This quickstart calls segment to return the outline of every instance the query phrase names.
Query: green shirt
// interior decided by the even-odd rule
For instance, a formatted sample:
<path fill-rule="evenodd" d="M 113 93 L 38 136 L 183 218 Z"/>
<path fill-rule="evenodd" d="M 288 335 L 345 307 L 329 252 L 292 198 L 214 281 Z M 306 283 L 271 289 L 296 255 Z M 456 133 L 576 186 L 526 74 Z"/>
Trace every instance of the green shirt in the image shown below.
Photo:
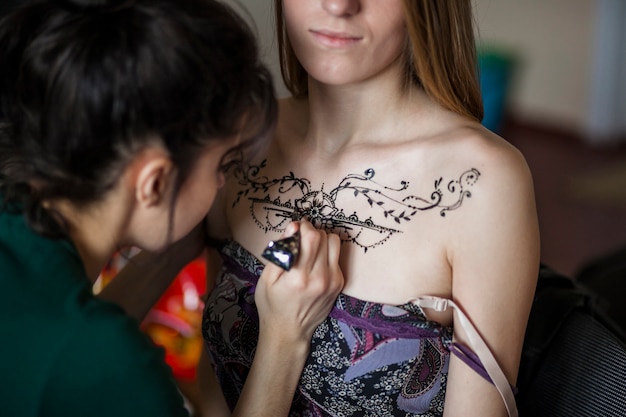
<path fill-rule="evenodd" d="M 0 376 L 2 383 L 0 390 L 0 416 L 23 417 L 38 416 L 87 417 L 109 416 L 120 417 L 186 416 L 182 398 L 176 388 L 170 370 L 165 363 L 162 349 L 155 347 L 146 335 L 140 332 L 137 322 L 128 317 L 116 305 L 99 300 L 92 294 L 91 286 L 75 248 L 68 241 L 47 239 L 33 232 L 27 225 L 22 216 L 0 211 Z"/>

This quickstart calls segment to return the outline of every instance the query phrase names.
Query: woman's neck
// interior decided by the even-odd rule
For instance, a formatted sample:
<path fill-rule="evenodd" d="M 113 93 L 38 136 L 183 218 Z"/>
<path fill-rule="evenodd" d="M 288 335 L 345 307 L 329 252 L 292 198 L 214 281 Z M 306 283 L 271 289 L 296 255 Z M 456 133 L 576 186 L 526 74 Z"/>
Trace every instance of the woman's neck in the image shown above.
<path fill-rule="evenodd" d="M 418 87 L 412 87 L 407 92 L 399 79 L 386 77 L 369 80 L 358 84 L 343 86 L 332 86 L 319 84 L 314 81 L 309 81 L 308 120 L 305 136 L 306 140 L 328 150 L 333 151 L 352 144 L 377 142 L 382 138 L 398 136 L 396 130 L 405 123 L 400 122 L 406 117 L 416 117 L 416 112 L 430 101 Z"/>
<path fill-rule="evenodd" d="M 113 254 L 119 249 L 122 243 L 123 232 L 127 227 L 127 220 L 129 216 L 129 207 L 125 204 L 113 204 L 115 199 L 110 199 L 101 203 L 91 205 L 87 208 L 79 207 L 67 201 L 58 201 L 51 203 L 51 207 L 58 212 L 65 219 L 68 226 L 70 239 L 76 248 L 81 259 L 87 276 L 94 282 Z"/>

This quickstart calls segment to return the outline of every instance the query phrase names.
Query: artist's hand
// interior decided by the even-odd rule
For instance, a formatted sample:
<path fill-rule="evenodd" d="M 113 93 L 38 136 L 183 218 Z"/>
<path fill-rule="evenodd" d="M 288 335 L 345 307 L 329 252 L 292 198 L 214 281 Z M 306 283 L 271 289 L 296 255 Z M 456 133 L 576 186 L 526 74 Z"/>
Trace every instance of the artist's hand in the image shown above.
<path fill-rule="evenodd" d="M 300 232 L 300 249 L 298 259 L 288 272 L 275 265 L 268 262 L 259 281 L 255 295 L 256 304 L 259 312 L 261 333 L 270 333 L 285 340 L 305 340 L 309 342 L 314 330 L 327 316 L 344 284 L 343 274 L 339 266 L 340 241 L 339 236 L 315 229 L 308 221 L 292 222 L 287 228 L 283 237 L 291 236 L 298 231 Z"/>

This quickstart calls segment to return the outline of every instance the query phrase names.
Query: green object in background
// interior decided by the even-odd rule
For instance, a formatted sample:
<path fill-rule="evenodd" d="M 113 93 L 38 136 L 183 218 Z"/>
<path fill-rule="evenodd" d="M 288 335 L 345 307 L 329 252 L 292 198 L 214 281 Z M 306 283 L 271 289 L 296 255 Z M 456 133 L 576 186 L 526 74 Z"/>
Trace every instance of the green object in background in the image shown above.
<path fill-rule="evenodd" d="M 495 132 L 499 132 L 503 123 L 507 99 L 513 71 L 515 64 L 515 60 L 513 54 L 507 51 L 496 48 L 479 48 L 478 54 L 479 79 L 484 109 L 484 116 L 482 124 L 489 129 Z"/>

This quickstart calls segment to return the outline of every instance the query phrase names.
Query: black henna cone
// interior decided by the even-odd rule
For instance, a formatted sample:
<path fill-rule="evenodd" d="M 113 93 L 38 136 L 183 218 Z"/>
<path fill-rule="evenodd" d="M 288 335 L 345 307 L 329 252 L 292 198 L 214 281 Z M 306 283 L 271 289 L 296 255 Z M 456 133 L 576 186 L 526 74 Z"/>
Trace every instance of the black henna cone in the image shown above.
<path fill-rule="evenodd" d="M 299 231 L 290 236 L 276 241 L 270 241 L 268 245 L 263 251 L 262 256 L 269 261 L 280 267 L 286 271 L 290 270 L 297 260 L 299 254 L 300 242 L 300 234 Z"/>

